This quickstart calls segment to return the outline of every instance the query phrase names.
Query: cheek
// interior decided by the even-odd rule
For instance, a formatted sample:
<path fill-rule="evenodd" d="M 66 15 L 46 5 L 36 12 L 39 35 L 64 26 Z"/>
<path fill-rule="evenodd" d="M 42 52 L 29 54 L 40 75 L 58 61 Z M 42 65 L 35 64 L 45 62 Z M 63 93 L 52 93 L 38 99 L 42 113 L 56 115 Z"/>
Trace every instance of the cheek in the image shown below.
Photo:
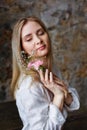
<path fill-rule="evenodd" d="M 33 50 L 33 46 L 31 45 L 28 44 L 30 43 L 23 43 L 22 46 L 25 52 L 29 54 L 31 54 L 32 50 Z"/>

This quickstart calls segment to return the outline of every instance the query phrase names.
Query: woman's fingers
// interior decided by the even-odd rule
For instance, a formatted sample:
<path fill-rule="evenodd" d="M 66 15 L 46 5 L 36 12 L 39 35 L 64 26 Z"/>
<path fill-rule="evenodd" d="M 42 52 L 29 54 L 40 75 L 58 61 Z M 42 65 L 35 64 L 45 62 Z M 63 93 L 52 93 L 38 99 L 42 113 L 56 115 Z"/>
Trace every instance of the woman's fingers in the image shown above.
<path fill-rule="evenodd" d="M 53 78 L 54 82 L 62 87 L 66 88 L 67 90 L 67 84 L 62 80 L 57 77 L 58 76 L 53 75 Z"/>
<path fill-rule="evenodd" d="M 65 97 L 67 97 L 68 92 L 67 85 L 55 75 L 53 75 L 54 77 L 54 81 L 57 85 L 57 86 L 60 90 L 64 92 Z"/>
<path fill-rule="evenodd" d="M 50 73 L 50 83 L 54 82 L 53 81 L 53 75 L 51 71 Z"/>
<path fill-rule="evenodd" d="M 64 84 L 65 83 L 61 80 L 55 75 L 53 75 L 53 79 L 55 82 L 56 83 L 59 85 L 63 86 Z"/>
<path fill-rule="evenodd" d="M 48 81 L 48 69 L 46 69 L 45 76 L 45 81 Z"/>
<path fill-rule="evenodd" d="M 40 78 L 43 83 L 44 80 L 44 74 L 42 70 L 40 68 L 39 75 L 40 73 Z"/>
<path fill-rule="evenodd" d="M 46 69 L 45 74 L 41 69 L 39 72 L 41 81 L 43 82 L 46 87 L 50 87 L 50 82 L 52 85 L 53 79 L 53 75 L 51 71 L 49 75 L 48 69 Z"/>

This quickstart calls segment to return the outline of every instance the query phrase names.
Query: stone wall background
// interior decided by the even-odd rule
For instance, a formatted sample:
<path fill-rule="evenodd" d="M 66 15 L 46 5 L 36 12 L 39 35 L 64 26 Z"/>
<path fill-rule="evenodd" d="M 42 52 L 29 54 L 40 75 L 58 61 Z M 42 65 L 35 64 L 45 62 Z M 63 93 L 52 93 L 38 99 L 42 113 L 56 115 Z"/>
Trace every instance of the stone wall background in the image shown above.
<path fill-rule="evenodd" d="M 46 25 L 49 31 L 52 41 L 52 46 L 54 54 L 54 59 L 57 66 L 61 70 L 63 78 L 66 80 L 70 83 L 70 85 L 76 88 L 79 94 L 81 102 L 81 107 L 82 109 L 87 108 L 87 0 L 1 0 L 0 3 L 0 102 L 8 101 L 12 100 L 12 98 L 9 90 L 10 86 L 12 70 L 12 64 L 11 55 L 12 57 L 11 48 L 11 38 L 13 27 L 15 23 L 19 18 L 31 15 L 34 15 L 42 19 Z"/>

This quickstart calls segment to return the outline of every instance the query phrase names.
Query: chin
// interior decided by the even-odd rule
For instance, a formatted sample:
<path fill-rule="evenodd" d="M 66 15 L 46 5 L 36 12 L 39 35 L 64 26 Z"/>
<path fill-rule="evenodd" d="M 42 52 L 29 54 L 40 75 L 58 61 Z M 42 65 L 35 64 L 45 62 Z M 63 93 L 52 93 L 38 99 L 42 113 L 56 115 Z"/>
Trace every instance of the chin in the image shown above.
<path fill-rule="evenodd" d="M 46 50 L 47 51 L 43 51 L 39 54 L 38 55 L 39 57 L 43 57 L 48 55 L 48 51 Z"/>

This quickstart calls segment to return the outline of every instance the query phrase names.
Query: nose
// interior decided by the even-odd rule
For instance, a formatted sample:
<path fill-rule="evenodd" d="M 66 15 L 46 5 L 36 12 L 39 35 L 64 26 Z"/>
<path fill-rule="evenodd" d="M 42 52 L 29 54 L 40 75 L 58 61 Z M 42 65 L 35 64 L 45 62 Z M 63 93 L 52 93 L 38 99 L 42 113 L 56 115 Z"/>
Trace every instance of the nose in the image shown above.
<path fill-rule="evenodd" d="M 33 43 L 40 44 L 41 42 L 41 40 L 39 36 L 35 35 L 34 40 L 35 42 Z"/>

